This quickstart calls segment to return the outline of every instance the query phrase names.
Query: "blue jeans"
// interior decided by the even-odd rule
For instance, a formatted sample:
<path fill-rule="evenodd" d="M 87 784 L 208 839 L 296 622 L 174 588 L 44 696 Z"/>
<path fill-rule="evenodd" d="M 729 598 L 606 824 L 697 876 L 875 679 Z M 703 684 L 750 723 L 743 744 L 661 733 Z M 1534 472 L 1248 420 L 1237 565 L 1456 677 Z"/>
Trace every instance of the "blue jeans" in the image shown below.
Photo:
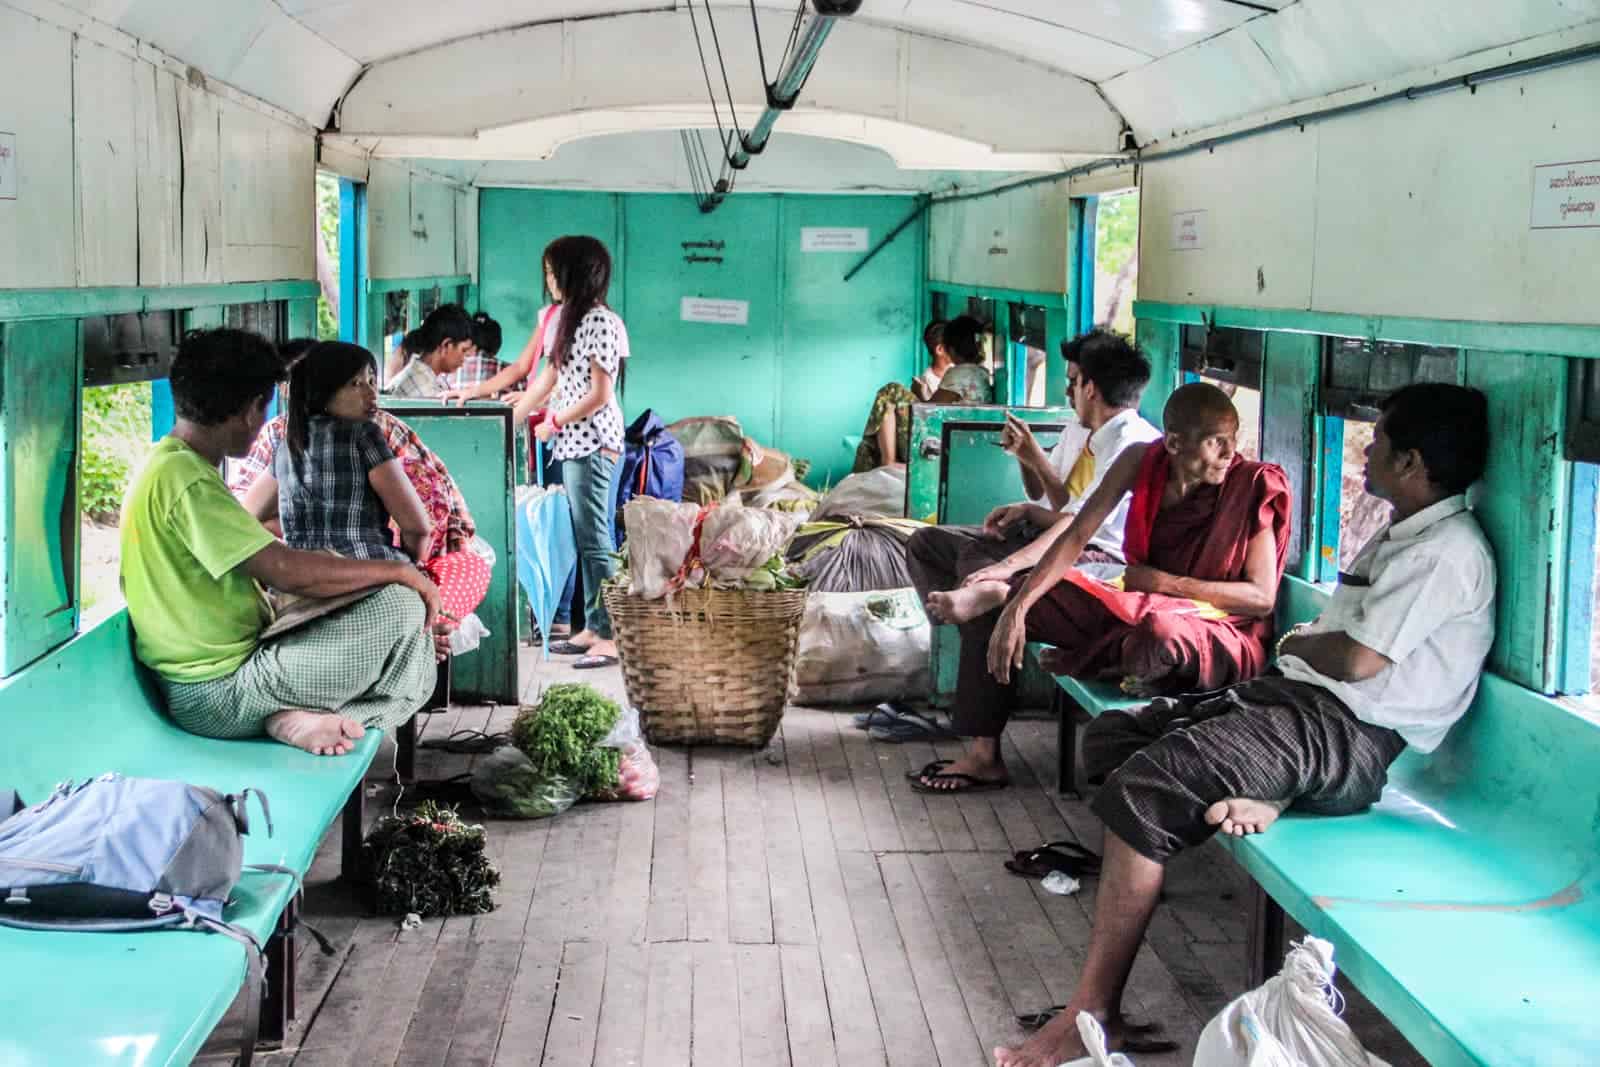
<path fill-rule="evenodd" d="M 569 498 L 585 598 L 585 628 L 591 630 L 603 641 L 612 638 L 611 624 L 601 596 L 601 584 L 613 575 L 617 568 L 613 538 L 617 492 L 616 481 L 621 458 L 598 449 L 583 458 L 562 460 L 562 480 Z"/>

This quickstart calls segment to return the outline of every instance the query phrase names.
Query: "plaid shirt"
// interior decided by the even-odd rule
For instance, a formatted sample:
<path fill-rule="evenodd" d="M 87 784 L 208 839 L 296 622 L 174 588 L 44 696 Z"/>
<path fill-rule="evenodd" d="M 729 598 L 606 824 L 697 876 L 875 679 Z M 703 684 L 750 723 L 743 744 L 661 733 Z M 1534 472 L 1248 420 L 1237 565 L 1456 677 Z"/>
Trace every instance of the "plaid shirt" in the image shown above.
<path fill-rule="evenodd" d="M 310 419 L 307 446 L 298 471 L 286 441 L 280 442 L 273 459 L 273 472 L 279 483 L 279 510 L 286 543 L 302 550 L 331 550 L 349 558 L 379 560 L 407 560 L 406 553 L 394 545 L 386 509 L 367 479 L 372 469 L 395 458 L 380 428 L 373 422 L 358 422 L 320 415 Z"/>
<path fill-rule="evenodd" d="M 451 375 L 442 376 L 448 390 L 460 390 L 489 381 L 501 370 L 501 363 L 494 357 L 478 353 L 466 359 L 459 370 Z"/>
<path fill-rule="evenodd" d="M 464 498 L 443 463 L 407 424 L 387 412 L 380 411 L 374 418 L 392 453 L 399 458 L 432 521 L 434 533 L 426 558 L 465 550 L 475 535 L 475 525 Z M 266 423 L 246 457 L 230 461 L 228 488 L 237 497 L 242 498 L 258 477 L 271 469 L 275 452 L 286 434 L 286 417 L 280 415 Z"/>
<path fill-rule="evenodd" d="M 402 398 L 412 398 L 429 399 L 441 395 L 445 390 L 445 378 L 435 372 L 419 357 L 412 357 L 402 370 L 385 390 L 389 395 Z"/>

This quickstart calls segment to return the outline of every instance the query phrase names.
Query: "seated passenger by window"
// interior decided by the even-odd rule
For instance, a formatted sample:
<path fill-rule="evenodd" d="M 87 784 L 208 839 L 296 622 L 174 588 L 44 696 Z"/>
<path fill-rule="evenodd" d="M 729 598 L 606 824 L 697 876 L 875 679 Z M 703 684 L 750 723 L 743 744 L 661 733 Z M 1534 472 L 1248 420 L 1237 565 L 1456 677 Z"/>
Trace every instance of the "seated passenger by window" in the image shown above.
<path fill-rule="evenodd" d="M 403 545 L 440 589 L 444 609 L 436 630 L 446 634 L 482 602 L 491 577 L 490 550 L 475 542 L 476 530 L 466 503 L 444 464 L 403 421 L 376 408 L 371 356 L 365 349 L 336 342 L 313 343 L 309 350 L 291 341 L 284 350 L 310 353 L 295 363 L 290 392 L 290 414 L 267 422 L 230 483 L 230 488 L 264 523 L 284 522 L 291 547 L 326 549 L 352 555 L 375 552 L 393 558 Z M 313 466 L 302 476 L 296 473 L 292 446 L 282 447 L 300 409 L 294 399 L 303 393 L 307 398 L 305 463 Z M 362 515 L 359 539 L 346 530 L 328 529 L 331 515 Z M 362 455 L 380 462 L 360 477 L 351 466 L 360 467 Z M 308 511 L 309 517 L 291 521 L 284 516 L 291 510 Z M 359 542 L 343 546 L 332 542 L 342 540 Z"/>
<path fill-rule="evenodd" d="M 447 377 L 459 371 L 467 358 L 475 352 L 473 323 L 459 304 L 444 304 L 431 311 L 418 328 L 406 334 L 397 353 L 389 360 L 387 394 L 404 398 L 435 398 L 443 396 L 447 390 Z M 406 361 L 398 369 L 393 365 L 402 359 Z"/>
<path fill-rule="evenodd" d="M 1128 972 L 1161 892 L 1166 861 L 1219 831 L 1235 835 L 1263 832 L 1288 807 L 1328 816 L 1357 813 L 1378 801 L 1390 765 L 1408 745 L 1423 753 L 1433 751 L 1470 706 L 1493 638 L 1496 573 L 1490 548 L 1466 503 L 1465 492 L 1484 470 L 1488 442 L 1487 403 L 1482 393 L 1455 385 L 1425 384 L 1408 386 L 1387 398 L 1368 453 L 1366 489 L 1393 505 L 1393 519 L 1358 555 L 1322 616 L 1279 640 L 1278 672 L 1215 692 L 1158 700 L 1141 710 L 1108 712 L 1090 723 L 1083 748 L 1089 780 L 1104 782 L 1090 805 L 1106 826 L 1102 882 L 1084 977 L 1065 1009 L 1021 1049 L 1000 1051 L 996 1062 L 1007 1067 L 1043 1067 L 1083 1055 L 1074 1023 L 1080 1010 L 1109 1021 L 1115 1037 Z"/>
<path fill-rule="evenodd" d="M 401 559 L 358 559 L 294 550 L 281 543 L 230 495 L 217 469 L 226 457 L 243 455 L 260 430 L 275 388 L 285 375 L 282 359 L 269 342 L 245 331 L 218 329 L 186 336 L 170 372 L 177 420 L 129 491 L 123 516 L 122 574 L 138 657 L 156 676 L 176 724 L 191 732 L 217 738 L 270 737 L 318 755 L 343 755 L 368 728 L 384 729 L 406 721 L 425 701 L 435 684 L 434 656 L 428 631 L 439 609 L 438 589 L 414 567 Z M 359 602 L 263 643 L 269 616 L 261 585 L 304 596 L 331 597 L 372 590 Z"/>
<path fill-rule="evenodd" d="M 925 374 L 915 380 L 910 388 L 898 382 L 891 382 L 879 389 L 875 397 L 858 446 L 852 473 L 859 473 L 894 464 L 905 464 L 909 459 L 912 405 L 921 401 L 915 389 L 926 389 L 929 383 Z M 988 372 L 981 366 L 980 327 L 976 320 L 966 316 L 960 316 L 942 325 L 933 347 L 936 367 L 940 358 L 948 358 L 950 362 L 930 396 L 934 403 L 987 403 L 989 395 Z M 928 338 L 940 324 L 935 322 L 925 331 L 924 342 L 928 344 Z"/>
<path fill-rule="evenodd" d="M 1164 408 L 1164 439 L 1125 449 L 1065 531 L 1036 541 L 1001 562 L 972 573 L 958 590 L 929 596 L 930 612 L 961 627 L 961 663 L 954 719 L 957 731 L 974 739 L 965 758 L 922 775 L 922 785 L 937 790 L 1005 782 L 997 744 L 1014 704 L 1013 676 L 1029 639 L 1056 646 L 1041 656 L 1041 663 L 1054 673 L 1123 679 L 1124 690 L 1144 694 L 1212 689 L 1254 676 L 1264 670 L 1277 590 L 1286 562 L 1290 512 L 1288 479 L 1277 466 L 1246 460 L 1233 449 L 1239 420 L 1228 398 L 1212 384 L 1194 382 L 1175 391 Z M 1094 536 L 1125 495 L 1131 493 L 1123 541 L 1127 568 L 1112 584 L 1090 576 L 1077 567 Z"/>
<path fill-rule="evenodd" d="M 501 367 L 498 356 L 503 344 L 503 335 L 500 323 L 481 310 L 471 317 L 472 338 L 474 349 L 472 354 L 466 357 L 459 370 L 445 377 L 446 393 L 458 393 L 490 381 L 500 373 Z"/>

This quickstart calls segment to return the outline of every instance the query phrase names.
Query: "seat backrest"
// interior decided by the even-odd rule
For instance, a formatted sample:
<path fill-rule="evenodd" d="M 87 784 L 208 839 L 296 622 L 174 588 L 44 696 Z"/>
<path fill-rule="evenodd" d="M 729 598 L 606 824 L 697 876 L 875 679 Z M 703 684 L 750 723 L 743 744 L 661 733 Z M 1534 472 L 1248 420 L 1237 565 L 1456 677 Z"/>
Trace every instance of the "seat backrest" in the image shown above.
<path fill-rule="evenodd" d="M 89 777 L 111 769 L 135 770 L 127 764 L 131 753 L 158 750 L 186 736 L 165 716 L 159 690 L 135 657 L 127 615 L 124 610 L 0 683 L 0 770 L 0 783 L 31 800 L 44 796 L 58 782 L 70 777 Z"/>

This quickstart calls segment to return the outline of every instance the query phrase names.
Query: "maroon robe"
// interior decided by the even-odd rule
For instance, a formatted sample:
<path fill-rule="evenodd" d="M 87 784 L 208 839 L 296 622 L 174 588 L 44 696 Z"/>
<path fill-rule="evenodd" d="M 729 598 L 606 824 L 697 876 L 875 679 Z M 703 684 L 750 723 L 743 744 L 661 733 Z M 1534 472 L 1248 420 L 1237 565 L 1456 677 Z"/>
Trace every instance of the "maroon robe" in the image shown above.
<path fill-rule="evenodd" d="M 1160 679 L 1164 689 L 1210 690 L 1256 676 L 1266 667 L 1272 617 L 1206 617 L 1192 600 L 1156 594 L 1125 592 L 1073 570 L 1033 607 L 1026 622 L 1029 638 L 1057 646 L 1056 666 L 1069 676 Z M 1272 529 L 1277 547 L 1274 583 L 1281 579 L 1286 562 L 1290 519 L 1290 490 L 1281 467 L 1235 457 L 1221 486 L 1202 484 L 1168 507 L 1160 506 L 1169 474 L 1170 456 L 1161 440 L 1146 446 L 1125 529 L 1124 550 L 1129 565 L 1144 564 L 1174 575 L 1209 581 L 1244 581 L 1249 541 L 1263 529 Z"/>

